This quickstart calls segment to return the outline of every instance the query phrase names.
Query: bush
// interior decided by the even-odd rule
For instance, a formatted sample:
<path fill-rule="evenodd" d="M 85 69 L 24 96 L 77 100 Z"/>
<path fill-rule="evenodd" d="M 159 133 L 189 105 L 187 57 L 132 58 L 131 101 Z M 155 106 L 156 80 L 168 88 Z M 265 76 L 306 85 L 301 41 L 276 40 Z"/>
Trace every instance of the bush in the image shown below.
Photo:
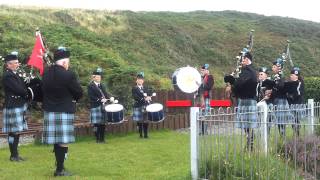
<path fill-rule="evenodd" d="M 315 101 L 319 101 L 320 99 L 320 78 L 318 77 L 308 77 L 310 78 L 306 78 L 304 79 L 305 89 L 305 99 L 314 99 Z"/>
<path fill-rule="evenodd" d="M 299 166 L 305 171 L 311 174 L 312 175 L 316 175 L 316 177 L 320 177 L 320 137 L 318 136 L 306 136 L 306 137 L 298 139 L 293 139 L 289 141 L 285 144 L 285 149 L 286 147 L 289 156 L 292 160 L 296 159 L 297 165 Z"/>

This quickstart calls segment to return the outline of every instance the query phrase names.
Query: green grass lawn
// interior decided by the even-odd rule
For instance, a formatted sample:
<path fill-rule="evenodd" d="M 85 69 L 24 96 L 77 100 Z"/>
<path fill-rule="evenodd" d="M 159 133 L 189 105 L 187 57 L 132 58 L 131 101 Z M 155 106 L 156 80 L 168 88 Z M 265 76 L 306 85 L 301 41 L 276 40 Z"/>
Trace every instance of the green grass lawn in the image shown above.
<path fill-rule="evenodd" d="M 75 174 L 74 176 L 62 179 L 146 179 L 190 179 L 190 167 L 189 134 L 185 134 L 163 130 L 164 131 L 150 132 L 150 139 L 142 139 L 138 138 L 138 134 L 132 134 L 112 136 L 107 136 L 107 144 L 96 144 L 93 137 L 81 137 L 69 147 L 69 156 L 65 163 L 67 170 Z M 9 152 L 8 148 L 0 149 L 0 179 L 52 179 L 55 166 L 55 161 L 51 146 L 37 144 L 33 145 L 22 146 L 19 148 L 21 156 L 27 159 L 24 163 L 9 162 Z"/>

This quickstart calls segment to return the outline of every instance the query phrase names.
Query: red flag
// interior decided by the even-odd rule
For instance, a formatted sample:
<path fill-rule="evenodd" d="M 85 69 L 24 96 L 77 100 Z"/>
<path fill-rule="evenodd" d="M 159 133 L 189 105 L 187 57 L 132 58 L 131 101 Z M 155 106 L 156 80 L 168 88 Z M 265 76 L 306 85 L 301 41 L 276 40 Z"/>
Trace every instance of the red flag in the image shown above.
<path fill-rule="evenodd" d="M 43 74 L 44 67 L 43 62 L 43 56 L 45 52 L 45 49 L 42 40 L 41 35 L 42 34 L 38 33 L 36 35 L 36 40 L 32 53 L 28 62 L 28 66 L 29 65 L 38 69 L 39 69 L 41 77 Z"/>

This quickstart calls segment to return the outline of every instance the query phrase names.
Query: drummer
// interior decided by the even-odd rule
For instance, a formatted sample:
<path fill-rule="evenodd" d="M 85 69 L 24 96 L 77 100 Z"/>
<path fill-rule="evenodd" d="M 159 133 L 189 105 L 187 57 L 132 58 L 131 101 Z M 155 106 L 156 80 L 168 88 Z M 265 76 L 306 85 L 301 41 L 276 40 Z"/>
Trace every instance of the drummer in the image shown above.
<path fill-rule="evenodd" d="M 106 92 L 105 87 L 101 82 L 102 74 L 102 69 L 100 68 L 95 69 L 92 74 L 92 79 L 88 86 L 88 94 L 90 101 L 90 115 L 91 123 L 92 123 L 94 127 L 94 131 L 97 143 L 105 143 L 105 130 L 106 124 L 105 126 L 106 120 L 104 108 L 104 104 L 108 101 L 106 100 L 109 99 L 109 94 Z"/>
<path fill-rule="evenodd" d="M 200 96 L 201 108 L 204 109 L 204 112 L 206 115 L 211 112 L 210 111 L 211 105 L 210 107 L 210 102 L 212 91 L 213 86 L 214 84 L 214 80 L 213 76 L 209 73 L 209 64 L 204 64 L 201 68 L 202 83 L 201 84 L 198 91 Z M 202 121 L 201 128 L 201 133 L 202 135 L 207 133 L 207 123 L 203 122 Z"/>
<path fill-rule="evenodd" d="M 145 93 L 147 93 L 147 89 L 144 85 L 144 74 L 145 73 L 141 72 L 137 74 L 136 80 L 136 84 L 132 89 L 132 95 L 134 100 L 133 111 L 133 120 L 137 122 L 140 138 L 148 138 L 148 129 L 147 114 L 145 110 L 145 108 L 149 103 L 151 101 L 151 97 L 149 96 L 145 96 Z M 143 134 L 142 132 L 143 130 Z"/>

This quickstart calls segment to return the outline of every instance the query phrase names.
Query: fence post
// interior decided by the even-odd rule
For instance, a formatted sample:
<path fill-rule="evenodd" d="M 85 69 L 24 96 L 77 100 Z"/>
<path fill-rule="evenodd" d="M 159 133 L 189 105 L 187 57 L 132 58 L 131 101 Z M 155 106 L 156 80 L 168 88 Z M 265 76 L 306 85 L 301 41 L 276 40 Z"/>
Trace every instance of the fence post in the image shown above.
<path fill-rule="evenodd" d="M 198 178 L 198 146 L 197 148 L 198 141 L 197 135 L 198 137 L 198 125 L 197 120 L 199 113 L 199 107 L 191 107 L 190 110 L 190 131 L 191 157 L 191 175 L 193 180 L 199 179 Z"/>
<path fill-rule="evenodd" d="M 261 120 L 262 120 L 261 124 L 261 128 L 260 130 L 262 131 L 261 136 L 261 138 L 263 149 L 264 154 L 267 155 L 268 149 L 268 107 L 266 103 L 267 102 L 260 102 L 257 104 L 258 108 L 258 113 L 262 113 Z"/>
<path fill-rule="evenodd" d="M 308 131 L 308 133 L 309 131 L 311 135 L 312 134 L 314 133 L 314 99 L 308 99 L 308 109 L 310 109 L 310 115 L 308 119 L 308 128 L 309 126 Z"/>

